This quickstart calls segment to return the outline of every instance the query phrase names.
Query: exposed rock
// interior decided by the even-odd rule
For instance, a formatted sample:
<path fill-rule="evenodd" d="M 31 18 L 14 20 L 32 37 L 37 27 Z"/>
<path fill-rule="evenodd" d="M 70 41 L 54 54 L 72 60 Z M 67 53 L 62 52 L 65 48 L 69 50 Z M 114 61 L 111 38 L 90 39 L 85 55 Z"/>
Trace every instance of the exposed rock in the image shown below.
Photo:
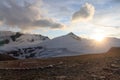
<path fill-rule="evenodd" d="M 107 78 L 104 76 L 100 76 L 93 74 L 90 76 L 94 79 L 92 80 L 105 80 Z"/>
<path fill-rule="evenodd" d="M 113 68 L 120 68 L 120 66 L 115 64 L 111 64 L 110 67 Z"/>
<path fill-rule="evenodd" d="M 57 64 L 61 64 L 60 65 L 64 63 L 61 61 Z"/>
<path fill-rule="evenodd" d="M 94 79 L 92 80 L 96 80 L 98 76 L 94 74 L 93 74 L 90 76 Z"/>
<path fill-rule="evenodd" d="M 98 77 L 101 79 L 105 79 L 107 77 L 103 76 Z"/>
<path fill-rule="evenodd" d="M 43 68 L 47 69 L 52 68 L 55 66 L 51 64 L 52 65 L 49 65 Z"/>

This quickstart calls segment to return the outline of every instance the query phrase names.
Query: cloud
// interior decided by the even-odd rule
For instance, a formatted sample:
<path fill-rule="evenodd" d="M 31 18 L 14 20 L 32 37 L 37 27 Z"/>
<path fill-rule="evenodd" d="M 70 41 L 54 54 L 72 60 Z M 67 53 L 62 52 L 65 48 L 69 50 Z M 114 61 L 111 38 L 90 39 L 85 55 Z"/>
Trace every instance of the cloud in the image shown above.
<path fill-rule="evenodd" d="M 38 26 L 45 27 L 49 27 L 52 26 L 50 27 L 54 29 L 57 28 L 63 28 L 65 25 L 58 23 L 51 19 L 43 19 L 35 21 L 34 20 L 33 26 Z"/>
<path fill-rule="evenodd" d="M 79 11 L 75 12 L 72 17 L 72 21 L 74 22 L 85 21 L 91 20 L 93 18 L 95 11 L 95 10 L 94 6 L 88 3 L 87 3 L 81 7 Z"/>
<path fill-rule="evenodd" d="M 0 23 L 3 23 L 1 24 L 6 25 L 14 28 L 15 27 L 17 26 L 18 27 L 21 29 L 27 29 L 42 28 L 46 28 L 44 27 L 51 28 L 60 28 L 64 27 L 64 25 L 60 23 L 59 23 L 52 19 L 47 17 L 44 15 L 43 6 L 44 5 L 41 0 L 37 0 L 31 1 L 33 0 L 29 1 L 31 0 L 20 0 L 22 1 L 16 0 L 0 0 Z M 19 3 L 20 2 L 22 3 Z"/>
<path fill-rule="evenodd" d="M 110 0 L 113 2 L 120 2 L 120 0 Z"/>

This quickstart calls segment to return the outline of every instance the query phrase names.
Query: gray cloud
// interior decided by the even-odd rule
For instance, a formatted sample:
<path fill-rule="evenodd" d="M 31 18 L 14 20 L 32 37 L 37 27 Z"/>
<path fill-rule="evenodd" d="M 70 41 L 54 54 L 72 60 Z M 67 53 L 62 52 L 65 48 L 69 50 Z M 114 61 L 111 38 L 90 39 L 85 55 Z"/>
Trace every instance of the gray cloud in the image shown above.
<path fill-rule="evenodd" d="M 120 2 L 120 0 L 112 0 L 110 1 L 116 2 Z"/>
<path fill-rule="evenodd" d="M 33 26 L 37 26 L 46 27 L 53 26 L 50 28 L 60 28 L 64 27 L 64 25 L 53 21 L 52 19 L 40 19 L 42 20 L 38 20 L 33 23 Z"/>
<path fill-rule="evenodd" d="M 0 23 L 4 24 L 2 25 L 7 25 L 11 27 L 13 27 L 17 26 L 22 29 L 26 29 L 30 28 L 28 29 L 32 28 L 31 29 L 35 27 L 42 28 L 40 27 L 56 28 L 61 28 L 65 25 L 62 25 L 62 24 L 52 20 L 53 19 L 50 19 L 46 17 L 45 16 L 42 10 L 42 1 L 40 0 L 29 1 L 29 2 L 26 0 L 23 1 L 23 4 L 21 4 L 17 2 L 19 0 L 0 0 Z"/>
<path fill-rule="evenodd" d="M 95 11 L 95 10 L 94 6 L 88 3 L 85 4 L 85 5 L 81 7 L 79 11 L 75 12 L 72 17 L 72 21 L 75 22 L 84 21 L 91 20 L 93 18 Z"/>

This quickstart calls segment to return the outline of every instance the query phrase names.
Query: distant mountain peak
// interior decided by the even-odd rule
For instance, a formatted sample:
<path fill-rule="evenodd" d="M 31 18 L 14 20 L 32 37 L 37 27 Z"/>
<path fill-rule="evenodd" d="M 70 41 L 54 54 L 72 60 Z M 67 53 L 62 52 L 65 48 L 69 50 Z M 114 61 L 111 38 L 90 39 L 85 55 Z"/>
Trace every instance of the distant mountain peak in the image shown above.
<path fill-rule="evenodd" d="M 66 35 L 76 35 L 72 32 L 71 32 Z"/>
<path fill-rule="evenodd" d="M 80 40 L 81 38 L 72 32 L 68 33 L 67 36 L 69 36 L 75 39 Z"/>

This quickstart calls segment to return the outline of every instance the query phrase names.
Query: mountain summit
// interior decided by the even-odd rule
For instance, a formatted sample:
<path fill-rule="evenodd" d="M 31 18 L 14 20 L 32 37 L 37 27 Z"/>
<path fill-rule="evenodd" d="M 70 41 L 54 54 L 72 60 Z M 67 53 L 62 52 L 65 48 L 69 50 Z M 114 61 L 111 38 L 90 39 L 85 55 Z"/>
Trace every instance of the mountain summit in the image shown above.
<path fill-rule="evenodd" d="M 76 35 L 72 32 L 71 32 L 66 35 Z"/>
<path fill-rule="evenodd" d="M 67 34 L 67 36 L 71 36 L 73 38 L 77 40 L 80 40 L 81 38 L 73 33 L 74 32 L 71 32 Z"/>

